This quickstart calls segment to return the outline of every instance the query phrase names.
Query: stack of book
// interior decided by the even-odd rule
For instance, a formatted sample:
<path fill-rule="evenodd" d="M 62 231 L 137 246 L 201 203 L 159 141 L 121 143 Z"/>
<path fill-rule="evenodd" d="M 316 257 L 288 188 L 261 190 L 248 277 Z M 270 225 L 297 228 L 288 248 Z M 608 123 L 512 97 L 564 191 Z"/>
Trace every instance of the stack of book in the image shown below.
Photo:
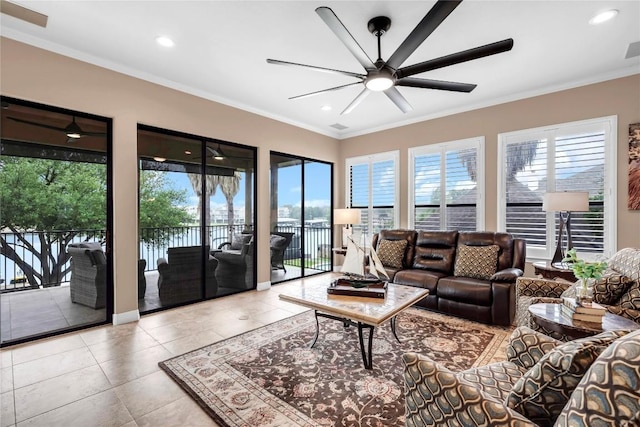
<path fill-rule="evenodd" d="M 562 314 L 573 320 L 595 323 L 602 323 L 602 320 L 606 312 L 605 308 L 599 304 L 593 303 L 589 306 L 584 306 L 577 302 L 575 298 L 563 297 Z"/>
<path fill-rule="evenodd" d="M 374 281 L 365 281 L 357 280 L 354 282 L 353 280 L 340 278 L 332 282 L 327 289 L 327 293 L 335 295 L 341 295 L 378 298 L 386 298 L 387 282 L 378 280 Z"/>

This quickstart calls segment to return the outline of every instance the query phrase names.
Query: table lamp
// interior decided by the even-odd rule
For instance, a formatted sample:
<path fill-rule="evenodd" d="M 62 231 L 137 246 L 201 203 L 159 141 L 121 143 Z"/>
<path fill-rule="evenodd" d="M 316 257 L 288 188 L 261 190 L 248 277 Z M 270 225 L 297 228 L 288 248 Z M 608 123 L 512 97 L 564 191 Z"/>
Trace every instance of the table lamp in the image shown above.
<path fill-rule="evenodd" d="M 341 243 L 342 247 L 346 247 L 347 237 L 352 233 L 352 227 L 348 226 L 361 223 L 361 213 L 360 209 L 348 209 L 334 209 L 333 216 L 333 223 L 336 225 L 343 225 Z"/>
<path fill-rule="evenodd" d="M 558 228 L 557 245 L 551 264 L 561 263 L 564 258 L 564 254 L 562 246 L 563 236 L 563 231 L 566 227 L 567 241 L 567 251 L 573 247 L 570 226 L 570 222 L 571 212 L 584 212 L 589 211 L 589 196 L 588 192 L 550 192 L 543 195 L 543 201 L 542 210 L 548 212 L 558 212 L 559 223 Z"/>

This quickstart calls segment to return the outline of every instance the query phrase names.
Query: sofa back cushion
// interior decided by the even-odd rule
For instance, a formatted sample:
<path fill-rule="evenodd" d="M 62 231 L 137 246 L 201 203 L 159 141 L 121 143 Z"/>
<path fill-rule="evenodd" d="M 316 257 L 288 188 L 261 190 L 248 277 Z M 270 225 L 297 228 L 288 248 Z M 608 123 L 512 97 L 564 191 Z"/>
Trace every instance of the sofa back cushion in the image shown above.
<path fill-rule="evenodd" d="M 458 244 L 463 244 L 469 246 L 483 246 L 496 245 L 499 247 L 497 271 L 512 267 L 513 266 L 514 248 L 513 236 L 509 233 L 497 232 L 460 232 L 458 238 Z"/>
<path fill-rule="evenodd" d="M 463 244 L 459 244 L 457 250 L 454 268 L 454 276 L 474 278 L 484 280 L 489 280 L 496 271 L 499 247 L 497 245 L 479 246 L 468 246 Z"/>
<path fill-rule="evenodd" d="M 559 345 L 548 352 L 528 371 L 515 383 L 505 402 L 510 407 L 541 426 L 551 426 L 562 411 L 576 387 L 592 364 L 609 345 L 628 332 L 622 331 L 608 331 L 594 336 L 575 340 Z"/>
<path fill-rule="evenodd" d="M 379 252 L 379 244 L 381 240 L 389 240 L 393 241 L 400 240 L 405 240 L 407 243 L 402 264 L 402 268 L 408 268 L 412 263 L 416 238 L 416 231 L 410 230 L 395 229 L 393 230 L 382 230 L 377 234 L 374 235 L 372 239 L 372 246 Z"/>
<path fill-rule="evenodd" d="M 458 235 L 458 231 L 419 231 L 417 234 L 415 250 L 413 261 L 412 268 L 419 269 L 437 271 L 448 273 L 452 272 L 455 255 L 455 251 Z"/>

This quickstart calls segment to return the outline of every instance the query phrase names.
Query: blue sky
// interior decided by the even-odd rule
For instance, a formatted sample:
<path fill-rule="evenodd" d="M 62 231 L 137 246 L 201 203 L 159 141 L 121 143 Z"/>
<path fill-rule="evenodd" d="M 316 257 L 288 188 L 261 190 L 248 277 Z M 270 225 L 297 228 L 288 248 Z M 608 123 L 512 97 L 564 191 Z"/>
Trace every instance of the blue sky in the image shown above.
<path fill-rule="evenodd" d="M 306 163 L 305 168 L 306 182 L 305 197 L 307 206 L 330 206 L 331 192 L 330 165 L 319 163 Z M 302 190 L 301 165 L 279 169 L 278 179 L 279 185 L 278 201 L 279 206 L 292 205 L 301 205 Z M 191 184 L 186 174 L 182 173 L 169 173 L 171 184 L 174 189 L 182 190 L 186 188 L 188 196 L 188 205 L 193 206 L 197 205 L 198 199 L 193 191 Z M 245 186 L 243 173 L 239 191 L 234 200 L 234 206 L 239 209 L 245 205 Z M 218 190 L 211 198 L 212 208 L 219 205 L 226 206 L 226 201 L 222 192 Z"/>

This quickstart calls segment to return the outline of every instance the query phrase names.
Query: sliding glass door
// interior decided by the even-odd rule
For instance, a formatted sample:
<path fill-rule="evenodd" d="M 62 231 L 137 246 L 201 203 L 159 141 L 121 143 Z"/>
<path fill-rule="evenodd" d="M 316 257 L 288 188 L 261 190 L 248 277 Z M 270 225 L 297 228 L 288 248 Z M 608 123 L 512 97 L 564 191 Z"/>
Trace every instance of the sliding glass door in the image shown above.
<path fill-rule="evenodd" d="M 0 189 L 0 339 L 2 346 L 110 321 L 113 309 L 113 298 L 109 233 L 110 215 L 110 169 L 111 123 L 109 119 L 78 112 L 2 97 L 1 124 Z"/>
<path fill-rule="evenodd" d="M 332 204 L 332 184 L 333 168 L 332 164 L 280 153 L 271 152 L 271 234 L 270 241 L 271 249 L 272 283 L 303 277 L 332 270 L 332 236 L 330 223 Z"/>
<path fill-rule="evenodd" d="M 255 288 L 253 242 L 254 209 L 255 149 L 221 141 L 140 125 L 138 134 L 139 176 L 139 221 L 140 239 L 139 282 L 139 309 L 142 313 Z"/>

